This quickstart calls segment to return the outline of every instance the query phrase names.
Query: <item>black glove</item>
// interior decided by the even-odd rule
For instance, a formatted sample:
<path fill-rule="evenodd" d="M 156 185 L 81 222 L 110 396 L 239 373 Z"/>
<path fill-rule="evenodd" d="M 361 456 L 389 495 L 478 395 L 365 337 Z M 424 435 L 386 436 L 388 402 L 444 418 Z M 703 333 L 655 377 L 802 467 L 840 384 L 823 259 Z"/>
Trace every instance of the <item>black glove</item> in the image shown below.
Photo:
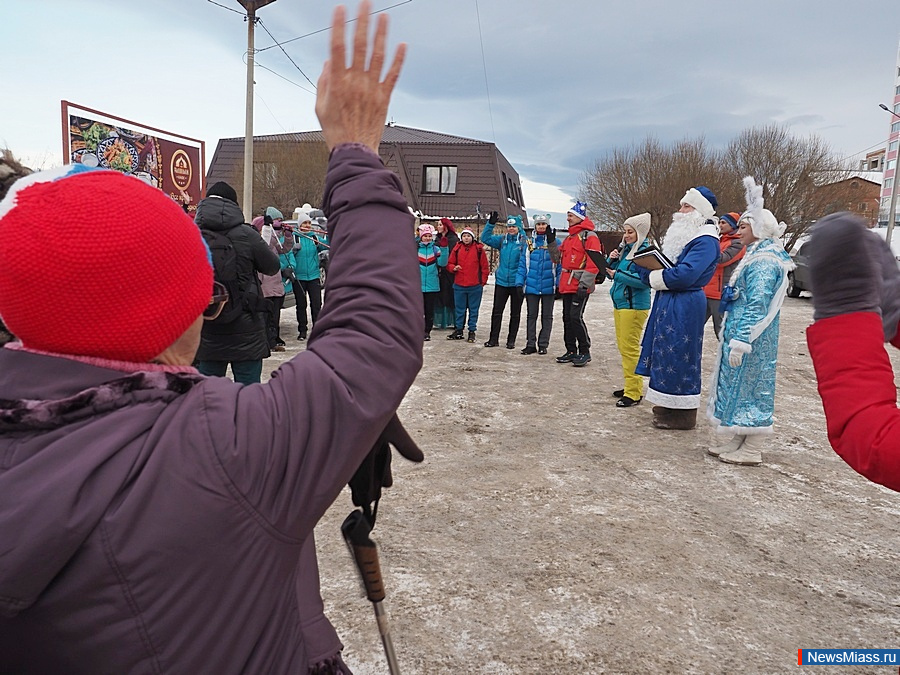
<path fill-rule="evenodd" d="M 282 274 L 283 278 L 287 279 L 292 282 L 296 282 L 296 277 L 293 268 L 289 267 L 282 270 Z"/>
<path fill-rule="evenodd" d="M 264 215 L 264 225 L 272 225 L 273 221 L 272 217 L 268 215 Z"/>
<path fill-rule="evenodd" d="M 545 232 L 546 240 L 548 244 L 556 239 L 556 233 L 555 229 L 551 228 L 548 226 Z"/>
<path fill-rule="evenodd" d="M 517 286 L 514 291 L 516 295 L 519 299 L 523 299 L 524 297 L 524 287 L 522 286 Z"/>
<path fill-rule="evenodd" d="M 847 213 L 839 213 L 822 218 L 813 229 L 810 241 L 803 248 L 808 250 L 814 309 L 814 321 L 855 312 L 880 312 L 881 286 L 881 253 L 876 236 L 869 232 L 862 220 Z M 846 269 L 852 260 L 852 269 Z"/>
<path fill-rule="evenodd" d="M 499 218 L 499 214 L 497 210 L 493 211 L 492 211 L 488 221 L 489 224 L 496 224 Z"/>
<path fill-rule="evenodd" d="M 881 309 L 884 333 L 884 338 L 886 342 L 893 340 L 898 331 L 898 323 L 900 323 L 900 268 L 891 248 L 885 241 L 879 238 L 876 242 L 876 247 L 879 251 L 879 260 L 881 267 Z"/>
<path fill-rule="evenodd" d="M 353 504 L 362 508 L 364 513 L 370 524 L 374 527 L 378 503 L 383 488 L 391 487 L 393 483 L 391 469 L 391 444 L 405 458 L 414 462 L 421 462 L 424 458 L 424 454 L 404 428 L 395 413 L 349 482 Z"/>
<path fill-rule="evenodd" d="M 586 286 L 579 284 L 576 291 L 576 298 L 579 302 L 583 302 L 588 296 L 588 290 Z"/>

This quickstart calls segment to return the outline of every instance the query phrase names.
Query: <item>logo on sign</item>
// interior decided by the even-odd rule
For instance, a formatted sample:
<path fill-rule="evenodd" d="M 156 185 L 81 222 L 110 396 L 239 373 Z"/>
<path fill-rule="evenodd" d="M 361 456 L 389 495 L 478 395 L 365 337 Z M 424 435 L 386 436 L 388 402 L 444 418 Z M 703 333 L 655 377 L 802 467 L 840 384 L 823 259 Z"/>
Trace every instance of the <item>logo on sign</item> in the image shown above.
<path fill-rule="evenodd" d="M 175 185 L 182 190 L 186 190 L 190 184 L 192 179 L 192 167 L 190 158 L 184 150 L 178 149 L 173 154 L 170 161 L 170 175 Z"/>

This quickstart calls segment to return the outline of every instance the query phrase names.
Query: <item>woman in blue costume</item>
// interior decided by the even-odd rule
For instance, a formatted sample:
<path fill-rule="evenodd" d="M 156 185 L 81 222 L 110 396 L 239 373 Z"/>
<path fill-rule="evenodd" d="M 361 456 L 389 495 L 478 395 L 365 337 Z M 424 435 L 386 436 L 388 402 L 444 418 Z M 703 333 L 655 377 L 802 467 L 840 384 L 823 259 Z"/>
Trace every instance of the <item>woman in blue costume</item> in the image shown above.
<path fill-rule="evenodd" d="M 711 385 L 707 414 L 721 440 L 709 448 L 708 453 L 727 463 L 756 466 L 762 463 L 762 450 L 773 431 L 773 420 L 780 309 L 784 300 L 787 283 L 787 273 L 795 266 L 779 240 L 784 228 L 769 210 L 763 208 L 762 190 L 751 177 L 744 178 L 748 199 L 748 209 L 740 219 L 738 232 L 746 251 L 729 284 L 723 291 L 721 307 L 725 312 L 723 332 Z"/>

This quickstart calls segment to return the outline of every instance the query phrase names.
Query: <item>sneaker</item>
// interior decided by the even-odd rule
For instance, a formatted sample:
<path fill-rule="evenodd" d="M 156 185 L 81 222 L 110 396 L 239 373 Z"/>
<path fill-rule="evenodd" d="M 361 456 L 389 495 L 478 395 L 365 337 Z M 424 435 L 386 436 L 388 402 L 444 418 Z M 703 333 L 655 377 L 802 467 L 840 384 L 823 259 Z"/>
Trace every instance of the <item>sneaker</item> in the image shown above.
<path fill-rule="evenodd" d="M 298 340 L 303 341 L 307 339 L 307 331 L 305 330 L 300 330 L 298 337 Z"/>
<path fill-rule="evenodd" d="M 622 407 L 620 408 L 631 407 L 637 405 L 642 401 L 642 397 L 640 397 L 636 400 L 629 398 L 631 397 L 623 396 L 616 402 L 616 407 Z"/>
<path fill-rule="evenodd" d="M 430 341 L 431 339 L 430 333 L 425 333 L 424 337 L 424 341 Z"/>
<path fill-rule="evenodd" d="M 525 348 L 521 350 L 521 354 L 526 355 L 537 353 L 537 349 L 533 346 L 526 346 Z"/>
<path fill-rule="evenodd" d="M 500 343 L 493 341 L 489 340 L 484 343 L 484 347 L 498 347 Z M 474 334 L 475 333 L 470 332 L 470 336 Z M 472 341 L 471 338 L 470 341 Z"/>
<path fill-rule="evenodd" d="M 556 358 L 556 362 L 561 364 L 570 363 L 578 355 L 574 352 L 568 351 L 563 355 Z"/>
<path fill-rule="evenodd" d="M 625 394 L 624 389 L 615 390 L 612 394 L 613 397 L 621 399 L 624 395 Z"/>
<path fill-rule="evenodd" d="M 469 331 L 468 333 L 467 342 L 471 343 L 475 343 L 476 339 L 476 335 L 475 331 Z"/>
<path fill-rule="evenodd" d="M 547 348 L 543 347 L 540 347 L 538 350 L 538 354 L 541 355 L 545 355 L 548 353 Z"/>
<path fill-rule="evenodd" d="M 463 335 L 461 330 L 455 330 L 447 335 L 447 340 L 463 340 Z"/>
<path fill-rule="evenodd" d="M 579 354 L 573 357 L 571 360 L 572 365 L 578 367 L 582 367 L 591 361 L 591 357 L 589 353 L 585 353 L 583 354 Z"/>

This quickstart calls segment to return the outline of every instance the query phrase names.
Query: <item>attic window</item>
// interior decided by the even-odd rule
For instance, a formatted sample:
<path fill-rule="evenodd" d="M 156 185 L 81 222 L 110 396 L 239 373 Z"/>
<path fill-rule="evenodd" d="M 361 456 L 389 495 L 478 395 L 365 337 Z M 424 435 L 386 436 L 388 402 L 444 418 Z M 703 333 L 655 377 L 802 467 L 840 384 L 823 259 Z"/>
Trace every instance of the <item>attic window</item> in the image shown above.
<path fill-rule="evenodd" d="M 455 194 L 456 190 L 457 176 L 457 166 L 424 166 L 424 193 L 431 193 Z"/>

